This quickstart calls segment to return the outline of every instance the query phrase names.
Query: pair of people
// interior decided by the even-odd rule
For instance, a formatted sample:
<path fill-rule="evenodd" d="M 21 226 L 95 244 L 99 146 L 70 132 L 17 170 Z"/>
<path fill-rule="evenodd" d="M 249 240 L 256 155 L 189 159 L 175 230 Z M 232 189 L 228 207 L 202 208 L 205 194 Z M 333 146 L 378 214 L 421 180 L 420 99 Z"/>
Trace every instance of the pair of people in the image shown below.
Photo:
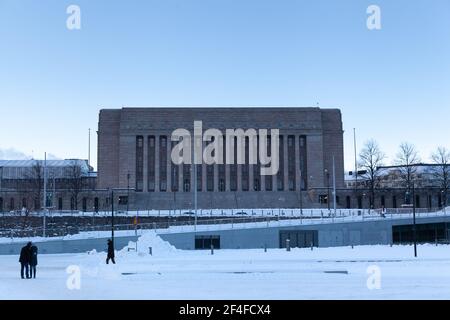
<path fill-rule="evenodd" d="M 33 245 L 32 242 L 28 242 L 26 246 L 21 249 L 19 261 L 21 265 L 21 279 L 27 279 L 36 278 L 36 268 L 38 264 L 38 260 L 37 258 L 38 254 L 38 250 L 37 246 Z"/>

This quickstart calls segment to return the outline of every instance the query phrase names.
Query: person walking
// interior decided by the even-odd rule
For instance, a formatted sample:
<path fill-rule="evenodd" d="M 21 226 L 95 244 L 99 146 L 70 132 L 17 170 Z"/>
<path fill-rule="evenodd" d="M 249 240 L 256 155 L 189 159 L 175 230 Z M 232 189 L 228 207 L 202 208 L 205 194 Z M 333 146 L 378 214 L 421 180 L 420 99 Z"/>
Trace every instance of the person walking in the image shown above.
<path fill-rule="evenodd" d="M 115 263 L 115 258 L 114 247 L 113 243 L 111 239 L 108 239 L 108 243 L 107 241 L 108 246 L 108 250 L 107 255 L 106 264 L 109 264 L 110 259 L 114 265 Z"/>
<path fill-rule="evenodd" d="M 29 266 L 31 255 L 31 249 L 32 243 L 28 242 L 26 246 L 22 247 L 20 254 L 19 262 L 21 263 L 21 278 L 24 279 L 26 278 L 29 279 L 31 278 L 29 272 Z M 25 270 L 25 275 L 24 273 Z"/>
<path fill-rule="evenodd" d="M 38 264 L 38 250 L 37 246 L 33 244 L 30 248 L 30 278 L 36 278 L 36 268 Z"/>

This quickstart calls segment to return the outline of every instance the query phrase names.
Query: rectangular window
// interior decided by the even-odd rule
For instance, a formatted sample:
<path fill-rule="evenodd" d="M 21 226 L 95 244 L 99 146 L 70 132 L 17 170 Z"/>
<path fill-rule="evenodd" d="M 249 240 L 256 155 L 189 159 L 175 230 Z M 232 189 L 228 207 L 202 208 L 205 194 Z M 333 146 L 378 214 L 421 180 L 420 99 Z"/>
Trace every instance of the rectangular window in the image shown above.
<path fill-rule="evenodd" d="M 259 152 L 259 136 L 257 136 L 256 139 L 257 139 L 256 158 L 256 164 L 253 165 L 253 190 L 256 191 L 261 191 L 261 176 L 260 171 Z"/>
<path fill-rule="evenodd" d="M 83 212 L 87 212 L 87 200 L 88 199 L 84 198 L 82 200 L 82 208 Z"/>
<path fill-rule="evenodd" d="M 237 191 L 237 179 L 238 181 L 237 175 L 238 171 L 237 158 L 237 141 L 236 137 L 233 137 L 233 141 L 234 141 L 233 145 L 234 155 L 233 153 L 234 158 L 233 163 L 234 164 L 230 165 L 230 190 L 233 191 Z"/>
<path fill-rule="evenodd" d="M 284 138 L 281 134 L 279 137 L 279 170 L 277 176 L 277 190 L 279 191 L 283 191 L 284 189 Z"/>
<path fill-rule="evenodd" d="M 308 186 L 308 180 L 307 159 L 307 140 L 306 136 L 300 136 L 299 139 L 300 148 L 299 149 L 300 170 L 301 180 L 301 186 L 302 190 L 307 190 Z"/>
<path fill-rule="evenodd" d="M 215 249 L 220 249 L 220 236 L 216 235 L 207 235 L 205 236 L 196 236 L 195 239 L 195 249 L 198 250 L 203 250 L 207 249 L 208 251 L 212 247 Z"/>
<path fill-rule="evenodd" d="M 328 204 L 328 195 L 326 194 L 324 195 L 319 195 L 319 203 L 322 204 Z"/>
<path fill-rule="evenodd" d="M 184 164 L 182 165 L 183 169 L 183 191 L 186 192 L 190 192 L 191 188 L 191 165 L 189 164 Z"/>
<path fill-rule="evenodd" d="M 148 191 L 150 192 L 154 192 L 155 190 L 155 161 L 156 157 L 155 136 L 149 136 L 148 139 Z"/>
<path fill-rule="evenodd" d="M 143 144 L 143 136 L 137 136 L 136 139 L 136 191 L 138 192 L 142 192 L 143 190 L 143 160 L 144 154 L 143 156 L 144 151 Z"/>
<path fill-rule="evenodd" d="M 219 164 L 218 167 L 218 190 L 221 192 L 225 191 L 226 189 L 225 179 L 226 175 L 226 163 L 225 165 L 226 159 L 226 139 L 227 138 L 223 137 L 223 164 Z"/>
<path fill-rule="evenodd" d="M 207 165 L 207 191 L 214 191 L 214 166 L 212 165 Z"/>
<path fill-rule="evenodd" d="M 249 137 L 245 137 L 244 143 L 245 157 L 245 162 L 242 166 L 242 191 L 249 191 L 249 143 Z"/>
<path fill-rule="evenodd" d="M 165 136 L 160 136 L 159 140 L 160 144 L 159 151 L 159 172 L 160 174 L 159 178 L 160 186 L 160 191 L 163 192 L 167 191 L 167 165 L 168 167 L 167 160 L 167 137 Z"/>
<path fill-rule="evenodd" d="M 296 181 L 295 160 L 295 136 L 289 134 L 288 139 L 288 181 L 289 191 L 295 191 L 296 189 Z"/>
<path fill-rule="evenodd" d="M 203 165 L 200 164 L 196 165 L 197 175 L 197 191 L 201 192 L 202 190 L 202 166 Z"/>
<path fill-rule="evenodd" d="M 119 196 L 118 201 L 119 205 L 127 205 L 128 203 L 128 196 Z"/>
<path fill-rule="evenodd" d="M 214 165 L 207 165 L 207 191 L 214 191 Z M 208 145 L 214 142 L 214 138 L 213 136 L 211 140 L 208 144 Z M 216 151 L 212 152 L 211 156 L 215 157 L 215 152 Z"/>
<path fill-rule="evenodd" d="M 268 191 L 272 191 L 273 187 L 272 185 L 273 177 L 272 175 L 266 175 L 265 178 L 265 190 Z M 270 157 L 272 156 L 271 151 L 271 136 L 267 136 L 267 153 L 268 157 Z"/>

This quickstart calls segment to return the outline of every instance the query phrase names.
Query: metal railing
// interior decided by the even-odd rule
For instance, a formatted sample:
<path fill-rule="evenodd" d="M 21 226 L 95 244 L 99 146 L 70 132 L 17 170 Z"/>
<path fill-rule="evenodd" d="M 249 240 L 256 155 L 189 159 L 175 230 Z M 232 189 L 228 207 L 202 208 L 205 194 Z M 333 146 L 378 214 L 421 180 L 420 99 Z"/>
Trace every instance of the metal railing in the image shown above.
<path fill-rule="evenodd" d="M 197 225 L 193 219 L 178 221 L 175 219 L 167 219 L 167 221 L 162 221 L 146 223 L 130 224 L 114 224 L 114 231 L 134 231 L 136 235 L 140 230 L 157 230 L 164 233 L 171 232 L 175 232 L 192 231 L 196 229 L 200 231 L 214 229 L 240 229 L 245 228 L 283 226 L 310 224 L 321 224 L 350 222 L 395 219 L 401 218 L 406 219 L 412 218 L 412 210 L 403 208 L 401 209 L 387 209 L 383 215 L 381 210 L 357 210 L 338 209 L 335 216 L 333 210 L 303 210 L 302 214 L 295 214 L 294 209 L 275 211 L 275 214 L 259 215 L 230 216 L 226 217 L 202 219 L 197 219 Z M 46 231 L 46 237 L 65 237 L 82 233 L 90 233 L 111 232 L 111 224 L 95 226 L 74 226 L 68 225 L 55 227 L 47 226 Z M 43 227 L 26 227 L 22 228 L 0 229 L 0 238 L 12 238 L 41 237 L 43 234 Z M 416 218 L 447 216 L 447 210 L 431 212 L 425 209 L 416 209 Z"/>

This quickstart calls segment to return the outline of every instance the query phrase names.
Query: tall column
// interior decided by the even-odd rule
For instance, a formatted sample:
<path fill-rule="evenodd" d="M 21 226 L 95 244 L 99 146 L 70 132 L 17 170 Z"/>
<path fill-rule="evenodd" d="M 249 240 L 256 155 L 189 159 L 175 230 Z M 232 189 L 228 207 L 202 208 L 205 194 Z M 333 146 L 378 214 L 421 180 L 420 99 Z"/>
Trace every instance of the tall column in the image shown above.
<path fill-rule="evenodd" d="M 287 191 L 289 190 L 288 179 L 288 173 L 289 175 L 288 166 L 288 134 L 287 134 L 283 136 L 283 147 L 284 165 L 284 190 Z"/>
<path fill-rule="evenodd" d="M 254 167 L 253 165 L 249 165 L 249 191 L 254 191 Z"/>
<path fill-rule="evenodd" d="M 184 174 L 184 164 L 180 164 L 179 166 L 178 164 L 178 192 L 184 192 L 184 178 L 183 180 Z"/>
<path fill-rule="evenodd" d="M 298 134 L 295 134 L 295 140 L 294 138 L 295 148 L 295 183 L 296 181 L 295 190 L 300 190 L 301 186 L 300 175 L 301 177 L 300 170 L 300 148 L 299 143 L 300 145 L 300 139 Z"/>
<path fill-rule="evenodd" d="M 155 192 L 160 192 L 160 137 L 159 135 L 155 135 Z"/>
<path fill-rule="evenodd" d="M 148 154 L 149 148 L 148 141 L 148 137 L 149 136 L 145 135 L 143 137 L 143 192 L 148 192 Z"/>
<path fill-rule="evenodd" d="M 225 166 L 225 187 L 227 192 L 230 191 L 231 191 L 231 187 L 230 170 L 230 165 L 228 164 L 226 165 Z"/>
<path fill-rule="evenodd" d="M 236 163 L 237 177 L 237 191 L 242 191 L 242 170 L 241 172 L 242 166 L 237 164 Z"/>
<path fill-rule="evenodd" d="M 171 144 L 170 135 L 169 133 L 166 137 L 166 141 L 167 163 L 167 173 L 166 171 L 167 177 L 166 176 L 167 182 L 167 190 L 168 192 L 172 192 L 171 173 L 171 167 L 172 163 L 171 158 Z"/>
<path fill-rule="evenodd" d="M 218 165 L 216 164 L 214 164 L 214 192 L 218 192 L 219 190 L 219 182 Z"/>
<path fill-rule="evenodd" d="M 202 160 L 202 190 L 203 192 L 207 192 L 207 167 L 206 163 Z M 202 159 L 203 157 L 203 151 L 206 145 L 205 141 L 202 140 Z"/>

